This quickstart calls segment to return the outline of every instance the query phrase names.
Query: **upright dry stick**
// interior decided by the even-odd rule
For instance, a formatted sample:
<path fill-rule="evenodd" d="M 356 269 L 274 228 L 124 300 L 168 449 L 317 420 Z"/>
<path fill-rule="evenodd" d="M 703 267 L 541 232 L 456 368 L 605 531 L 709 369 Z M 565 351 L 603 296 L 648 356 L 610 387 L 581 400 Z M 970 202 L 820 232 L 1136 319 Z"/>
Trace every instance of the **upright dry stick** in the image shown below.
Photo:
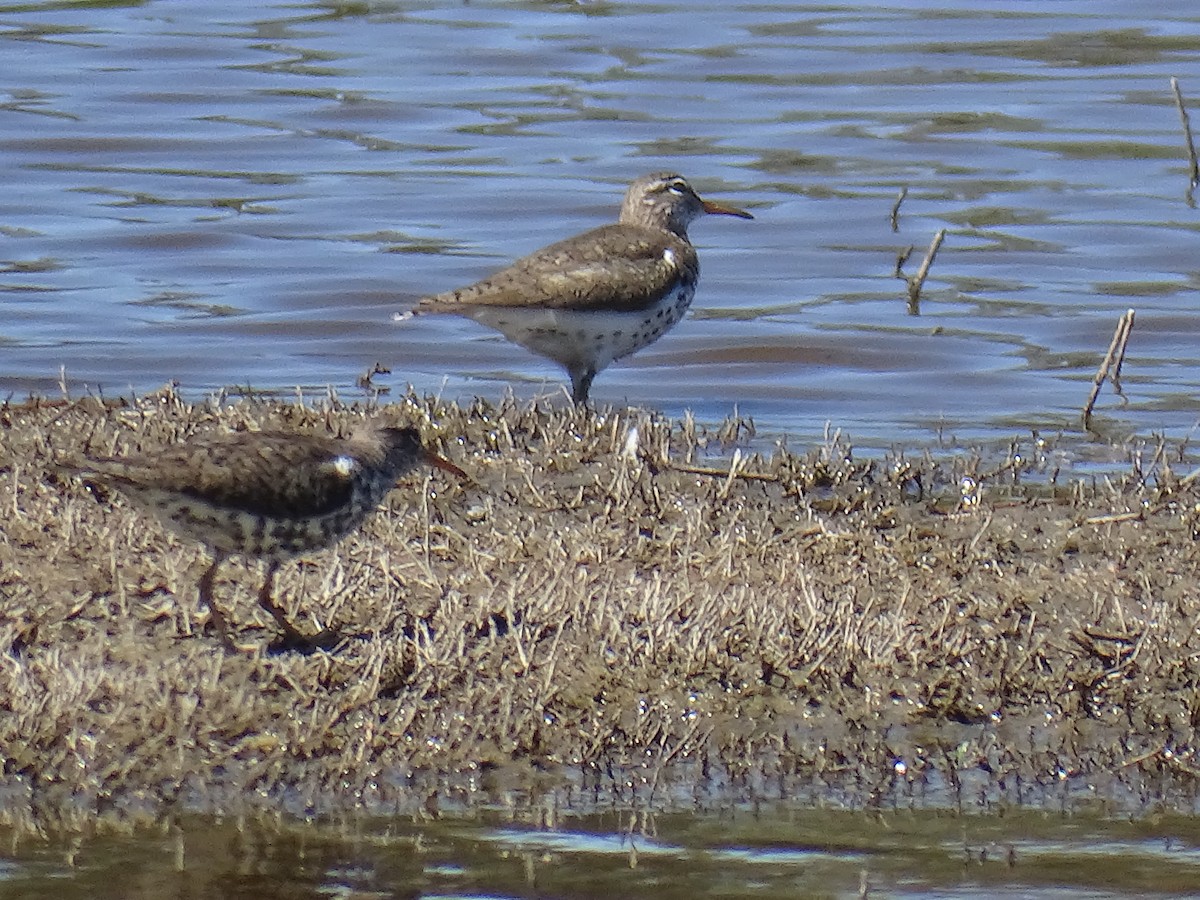
<path fill-rule="evenodd" d="M 908 187 L 904 185 L 901 189 L 893 205 L 890 215 L 890 220 L 891 228 L 894 233 L 898 231 L 898 218 L 900 208 L 908 193 Z"/>
<path fill-rule="evenodd" d="M 922 288 L 933 262 L 944 239 L 946 233 L 946 229 L 940 229 L 933 239 L 924 259 L 915 276 L 908 279 L 909 307 L 909 313 L 915 315 L 919 314 L 919 301 Z"/>
<path fill-rule="evenodd" d="M 1124 358 L 1130 334 L 1134 323 L 1135 313 L 1134 309 L 1129 309 L 1119 320 L 1106 355 L 1093 380 L 1091 392 L 1083 412 L 1084 427 L 1090 430 L 1094 405 L 1105 378 L 1112 372 L 1111 379 L 1116 391 L 1120 394 L 1119 374 Z"/>
<path fill-rule="evenodd" d="M 1111 383 L 1116 393 L 1123 397 L 1123 393 L 1120 383 L 1120 375 L 1131 330 L 1133 326 L 1135 314 L 1133 309 L 1129 309 L 1118 324 L 1118 342 L 1117 355 L 1109 377 Z"/>
<path fill-rule="evenodd" d="M 1171 84 L 1184 133 L 1188 155 L 1190 187 L 1188 193 L 1189 203 L 1191 199 L 1191 193 L 1200 183 L 1200 163 L 1197 158 L 1197 154 L 1190 125 L 1190 120 L 1184 102 L 1177 78 L 1171 77 Z"/>

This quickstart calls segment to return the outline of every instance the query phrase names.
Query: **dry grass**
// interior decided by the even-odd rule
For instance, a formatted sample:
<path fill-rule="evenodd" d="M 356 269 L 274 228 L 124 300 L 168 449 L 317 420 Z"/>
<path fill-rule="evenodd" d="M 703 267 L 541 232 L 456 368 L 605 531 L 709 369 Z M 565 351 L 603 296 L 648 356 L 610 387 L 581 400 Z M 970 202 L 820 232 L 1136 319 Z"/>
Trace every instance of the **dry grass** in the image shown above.
<path fill-rule="evenodd" d="M 456 772 L 525 784 L 536 773 L 636 773 L 644 786 L 684 760 L 753 790 L 806 788 L 866 803 L 911 796 L 940 783 L 964 790 L 980 772 L 1004 800 L 1083 781 L 1135 805 L 1178 801 L 1194 788 L 1196 728 L 1200 718 L 1200 591 L 1196 589 L 1200 491 L 1157 457 L 1152 477 L 1135 471 L 1121 483 L 1027 491 L 1013 484 L 1037 459 L 983 465 L 977 458 L 853 461 L 837 439 L 811 454 L 739 458 L 734 478 L 724 474 L 747 422 L 708 431 L 636 411 L 591 414 L 510 403 L 464 409 L 410 396 L 391 409 L 475 478 L 458 484 L 439 472 L 414 475 L 392 493 L 388 509 L 338 548 L 283 567 L 276 588 L 298 625 L 341 628 L 348 640 L 332 654 L 225 654 L 196 605 L 195 583 L 206 558 L 112 497 L 100 503 L 83 485 L 53 474 L 54 458 L 153 447 L 204 430 L 261 427 L 348 431 L 362 410 L 266 403 L 188 405 L 170 391 L 132 403 L 36 403 L 0 408 L 0 813 L 69 825 L 174 807 L 223 812 L 255 806 L 302 812 L 391 805 L 418 783 L 431 794 Z M 216 590 L 246 639 L 266 644 L 272 629 L 252 600 L 262 571 L 249 563 L 224 566 Z"/>

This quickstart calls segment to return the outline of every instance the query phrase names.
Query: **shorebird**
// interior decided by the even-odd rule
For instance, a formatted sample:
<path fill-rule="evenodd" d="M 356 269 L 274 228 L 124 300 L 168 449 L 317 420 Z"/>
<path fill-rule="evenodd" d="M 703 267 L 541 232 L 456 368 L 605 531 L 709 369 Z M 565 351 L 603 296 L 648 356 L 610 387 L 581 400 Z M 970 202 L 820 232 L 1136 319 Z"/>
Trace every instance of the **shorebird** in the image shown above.
<path fill-rule="evenodd" d="M 701 198 L 682 176 L 672 173 L 654 173 L 637 178 L 626 191 L 617 224 L 603 226 L 538 250 L 498 272 L 469 286 L 424 298 L 417 303 L 411 314 L 448 313 L 463 315 L 502 333 L 510 340 L 563 366 L 571 378 L 573 402 L 586 404 L 593 378 L 608 365 L 654 342 L 681 319 L 692 302 L 699 275 L 698 255 L 687 237 L 687 226 L 705 213 L 752 219 L 750 212 Z"/>
<path fill-rule="evenodd" d="M 230 555 L 241 555 L 267 561 L 267 572 L 257 600 L 283 630 L 285 646 L 306 649 L 329 646 L 334 642 L 328 632 L 311 638 L 295 628 L 272 596 L 273 576 L 283 560 L 333 544 L 359 527 L 392 488 L 397 478 L 424 462 L 466 478 L 464 471 L 425 448 L 416 430 L 373 424 L 349 438 L 285 432 L 245 432 L 197 438 L 156 451 L 122 458 L 92 458 L 83 463 L 59 465 L 70 475 L 117 490 L 135 506 L 154 515 L 174 531 L 209 548 L 213 560 L 198 582 L 199 595 L 226 649 L 237 651 L 227 619 L 212 597 L 216 569 Z"/>

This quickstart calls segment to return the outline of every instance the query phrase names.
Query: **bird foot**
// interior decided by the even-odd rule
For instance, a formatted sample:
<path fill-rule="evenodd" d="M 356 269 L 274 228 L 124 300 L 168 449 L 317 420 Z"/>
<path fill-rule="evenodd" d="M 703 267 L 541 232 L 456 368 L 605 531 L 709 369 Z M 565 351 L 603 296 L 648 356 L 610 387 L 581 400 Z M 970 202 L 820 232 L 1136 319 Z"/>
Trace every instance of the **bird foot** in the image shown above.
<path fill-rule="evenodd" d="M 255 654 L 258 650 L 257 645 L 251 644 L 239 644 L 232 639 L 222 636 L 221 641 L 222 645 L 229 654 L 250 656 Z"/>
<path fill-rule="evenodd" d="M 317 651 L 332 652 L 344 639 L 340 633 L 332 629 L 324 629 L 313 635 L 306 635 L 294 628 L 288 628 L 268 646 L 268 652 L 273 654 L 293 652 L 307 655 Z"/>

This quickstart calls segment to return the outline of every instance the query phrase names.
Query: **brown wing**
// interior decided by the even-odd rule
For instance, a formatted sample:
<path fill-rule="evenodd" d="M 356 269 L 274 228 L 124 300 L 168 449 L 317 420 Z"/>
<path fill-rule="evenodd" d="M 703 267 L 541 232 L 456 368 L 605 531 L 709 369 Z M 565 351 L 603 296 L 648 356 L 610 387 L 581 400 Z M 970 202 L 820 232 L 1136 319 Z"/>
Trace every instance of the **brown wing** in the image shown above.
<path fill-rule="evenodd" d="M 569 310 L 603 309 L 634 312 L 651 306 L 680 278 L 694 281 L 698 276 L 698 257 L 690 244 L 665 231 L 624 225 L 609 225 L 549 246 L 519 260 L 507 268 L 472 285 L 422 299 L 414 312 L 462 312 L 471 307 L 514 307 L 531 306 Z"/>
<path fill-rule="evenodd" d="M 332 511 L 347 502 L 353 487 L 352 476 L 358 465 L 357 456 L 343 451 L 342 443 L 315 435 L 268 433 L 243 433 L 207 439 L 196 439 L 156 452 L 131 458 L 94 460 L 78 469 L 83 478 L 95 477 L 136 498 L 139 491 L 171 491 L 220 506 L 259 514 L 303 517 L 318 516 Z"/>

